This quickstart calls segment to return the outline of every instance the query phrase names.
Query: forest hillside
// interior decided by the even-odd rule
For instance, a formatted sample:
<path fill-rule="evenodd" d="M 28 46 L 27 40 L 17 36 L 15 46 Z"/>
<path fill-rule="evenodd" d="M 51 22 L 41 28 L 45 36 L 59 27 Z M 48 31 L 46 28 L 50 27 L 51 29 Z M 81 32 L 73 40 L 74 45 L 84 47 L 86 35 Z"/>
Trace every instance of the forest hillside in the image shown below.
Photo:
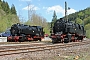
<path fill-rule="evenodd" d="M 3 1 L 0 0 L 0 23 L 1 21 L 0 26 L 0 32 L 4 32 L 6 29 L 10 28 L 12 24 L 21 22 L 19 20 L 19 16 L 18 18 L 17 13 L 14 5 L 13 3 L 11 7 L 9 7 L 8 3 L 3 0 Z"/>

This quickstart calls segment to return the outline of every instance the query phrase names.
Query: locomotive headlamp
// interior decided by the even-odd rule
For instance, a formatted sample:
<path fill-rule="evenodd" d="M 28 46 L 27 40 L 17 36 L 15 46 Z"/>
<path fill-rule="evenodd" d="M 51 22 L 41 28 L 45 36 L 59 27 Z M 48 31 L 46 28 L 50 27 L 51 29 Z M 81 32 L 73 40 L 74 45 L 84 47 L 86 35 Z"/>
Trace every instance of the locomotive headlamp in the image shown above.
<path fill-rule="evenodd" d="M 75 28 L 75 30 L 76 30 L 76 29 Z"/>
<path fill-rule="evenodd" d="M 34 32 L 34 31 L 33 30 L 33 32 Z"/>

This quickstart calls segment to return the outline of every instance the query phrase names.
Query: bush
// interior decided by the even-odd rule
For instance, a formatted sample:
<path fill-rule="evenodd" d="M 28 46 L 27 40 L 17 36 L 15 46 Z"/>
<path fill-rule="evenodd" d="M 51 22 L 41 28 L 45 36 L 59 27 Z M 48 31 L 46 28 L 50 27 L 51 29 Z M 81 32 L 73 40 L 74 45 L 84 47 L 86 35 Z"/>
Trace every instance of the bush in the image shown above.
<path fill-rule="evenodd" d="M 89 38 L 90 38 L 90 29 L 88 30 L 86 30 L 86 37 Z"/>

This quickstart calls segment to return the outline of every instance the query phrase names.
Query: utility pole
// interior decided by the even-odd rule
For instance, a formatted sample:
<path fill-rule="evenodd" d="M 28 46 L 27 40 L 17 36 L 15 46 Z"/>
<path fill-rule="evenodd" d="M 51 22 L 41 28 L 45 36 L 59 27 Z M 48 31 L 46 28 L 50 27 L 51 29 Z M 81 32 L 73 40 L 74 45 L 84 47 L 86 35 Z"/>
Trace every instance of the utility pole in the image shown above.
<path fill-rule="evenodd" d="M 67 9 L 67 2 L 65 0 L 65 18 L 67 22 L 68 20 Z"/>
<path fill-rule="evenodd" d="M 30 10 L 29 12 L 30 8 L 29 5 L 30 7 L 30 3 L 26 3 L 28 4 L 28 20 L 30 20 Z"/>

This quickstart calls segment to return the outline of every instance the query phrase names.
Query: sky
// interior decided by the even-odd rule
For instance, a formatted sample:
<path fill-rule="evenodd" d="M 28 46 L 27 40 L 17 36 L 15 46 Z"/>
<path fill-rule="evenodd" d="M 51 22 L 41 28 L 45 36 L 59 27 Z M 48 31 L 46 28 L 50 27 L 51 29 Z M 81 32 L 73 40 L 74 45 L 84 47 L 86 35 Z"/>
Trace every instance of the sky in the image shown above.
<path fill-rule="evenodd" d="M 70 7 L 69 11 L 68 9 L 68 14 L 74 13 L 78 11 L 82 10 L 88 7 L 90 7 L 90 0 L 4 0 L 4 1 L 8 2 L 8 3 L 10 7 L 11 7 L 13 3 L 15 7 L 17 12 L 17 15 L 21 18 L 26 21 L 28 20 L 28 3 L 30 7 L 34 7 L 33 8 L 36 12 L 37 14 L 45 18 L 46 18 L 47 22 L 51 22 L 53 17 L 53 13 L 55 9 L 56 13 L 58 19 L 65 16 L 64 12 L 65 8 L 65 1 L 67 2 L 67 7 Z"/>

